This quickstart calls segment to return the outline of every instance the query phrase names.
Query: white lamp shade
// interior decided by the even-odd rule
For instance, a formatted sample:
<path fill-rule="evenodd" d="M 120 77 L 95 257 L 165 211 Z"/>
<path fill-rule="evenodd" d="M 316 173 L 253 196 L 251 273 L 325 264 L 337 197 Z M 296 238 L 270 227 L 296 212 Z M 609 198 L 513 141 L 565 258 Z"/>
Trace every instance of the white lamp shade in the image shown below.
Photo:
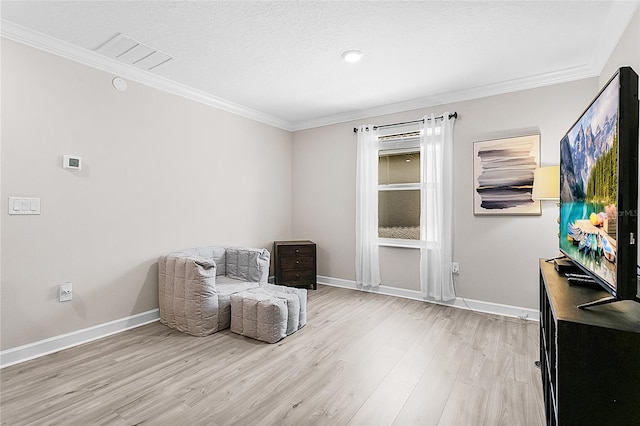
<path fill-rule="evenodd" d="M 557 201 L 560 197 L 560 165 L 549 166 L 536 169 L 534 173 L 534 181 L 532 197 L 535 200 L 552 200 Z"/>

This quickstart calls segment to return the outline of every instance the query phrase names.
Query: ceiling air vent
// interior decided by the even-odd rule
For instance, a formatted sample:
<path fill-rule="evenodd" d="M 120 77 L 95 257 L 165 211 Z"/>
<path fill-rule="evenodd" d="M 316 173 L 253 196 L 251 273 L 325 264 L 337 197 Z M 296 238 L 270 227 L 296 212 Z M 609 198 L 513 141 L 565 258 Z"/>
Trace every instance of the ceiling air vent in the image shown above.
<path fill-rule="evenodd" d="M 174 58 L 163 52 L 142 43 L 123 34 L 119 33 L 111 39 L 96 49 L 97 52 L 109 57 L 117 59 L 122 62 L 135 66 L 144 70 L 151 70 L 170 61 Z"/>

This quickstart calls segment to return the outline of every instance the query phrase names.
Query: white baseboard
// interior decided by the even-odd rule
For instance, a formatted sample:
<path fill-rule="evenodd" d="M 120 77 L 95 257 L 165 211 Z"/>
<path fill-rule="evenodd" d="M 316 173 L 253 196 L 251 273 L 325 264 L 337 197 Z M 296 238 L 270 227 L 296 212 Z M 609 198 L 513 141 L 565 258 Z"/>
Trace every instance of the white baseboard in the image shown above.
<path fill-rule="evenodd" d="M 150 323 L 159 320 L 159 309 L 155 309 L 149 311 L 127 317 L 91 327 L 57 336 L 21 346 L 5 350 L 0 352 L 0 368 L 2 368 L 33 359 L 69 348 Z"/>
<path fill-rule="evenodd" d="M 127 317 L 84 329 L 46 339 L 0 352 L 0 369 L 6 367 L 43 356 L 150 323 L 159 320 L 159 309 L 149 311 Z M 376 288 L 359 288 L 354 281 L 322 276 L 317 276 L 318 283 L 332 286 L 428 302 L 486 313 L 538 321 L 540 312 L 532 309 L 470 299 L 457 298 L 447 302 L 425 299 L 419 291 L 383 286 Z"/>
<path fill-rule="evenodd" d="M 322 276 L 317 276 L 318 283 L 332 286 L 386 295 L 405 298 L 439 304 L 464 309 L 485 313 L 530 320 L 539 321 L 539 312 L 533 309 L 501 304 L 477 300 L 458 297 L 450 301 L 439 301 L 423 297 L 419 291 L 383 286 L 376 288 L 370 288 L 358 287 L 354 281 Z"/>

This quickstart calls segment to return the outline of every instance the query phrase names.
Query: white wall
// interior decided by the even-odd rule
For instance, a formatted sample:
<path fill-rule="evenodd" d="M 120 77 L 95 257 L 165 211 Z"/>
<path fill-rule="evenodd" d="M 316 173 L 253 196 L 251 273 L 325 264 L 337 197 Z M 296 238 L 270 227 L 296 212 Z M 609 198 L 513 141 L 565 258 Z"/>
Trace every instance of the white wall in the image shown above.
<path fill-rule="evenodd" d="M 247 245 L 271 249 L 272 241 L 291 238 L 291 133 L 129 81 L 129 90 L 120 93 L 111 86 L 112 75 L 2 38 L 1 255 L 2 272 L 1 345 L 2 350 L 93 326 L 157 308 L 157 259 L 162 253 L 193 246 L 215 244 Z M 8 196 L 40 197 L 42 214 L 38 216 L 8 216 Z M 62 155 L 75 154 L 83 158 L 83 170 L 75 173 L 61 169 Z M 73 302 L 58 303 L 58 286 L 67 280 L 73 282 Z"/>

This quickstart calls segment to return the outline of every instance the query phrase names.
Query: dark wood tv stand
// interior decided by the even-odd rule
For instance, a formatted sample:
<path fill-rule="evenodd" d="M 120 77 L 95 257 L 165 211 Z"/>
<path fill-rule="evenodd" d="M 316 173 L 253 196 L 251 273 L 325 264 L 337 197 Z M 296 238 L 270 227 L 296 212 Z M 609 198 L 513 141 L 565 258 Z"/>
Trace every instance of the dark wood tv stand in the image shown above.
<path fill-rule="evenodd" d="M 547 425 L 640 425 L 640 303 L 633 301 L 621 301 L 611 304 L 591 307 L 585 311 L 576 306 L 608 295 L 605 291 L 569 285 L 564 277 L 557 273 L 552 264 L 540 259 L 540 355 L 543 391 Z"/>

